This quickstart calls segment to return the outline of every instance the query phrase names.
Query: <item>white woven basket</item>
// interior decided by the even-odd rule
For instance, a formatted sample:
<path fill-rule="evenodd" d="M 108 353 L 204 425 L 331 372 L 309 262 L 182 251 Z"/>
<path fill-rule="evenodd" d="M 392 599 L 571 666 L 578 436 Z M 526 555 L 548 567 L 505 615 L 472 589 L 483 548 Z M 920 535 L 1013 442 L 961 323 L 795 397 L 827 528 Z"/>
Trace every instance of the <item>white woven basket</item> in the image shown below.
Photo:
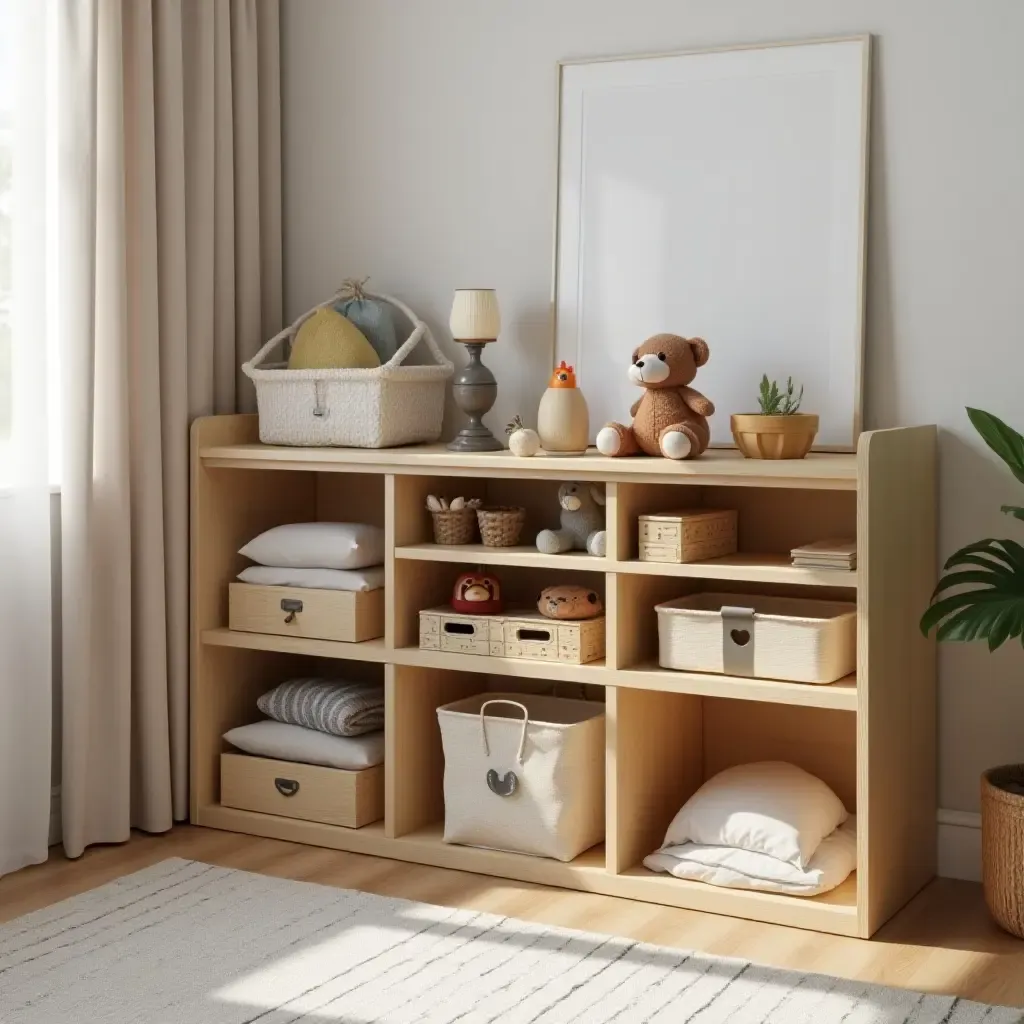
<path fill-rule="evenodd" d="M 446 385 L 455 368 L 438 347 L 428 326 L 401 301 L 386 295 L 364 292 L 365 297 L 392 303 L 413 323 L 412 333 L 387 363 L 373 369 L 338 369 L 292 370 L 266 367 L 269 355 L 295 335 L 302 323 L 320 309 L 330 307 L 347 293 L 340 292 L 305 314 L 269 341 L 241 370 L 254 382 L 257 394 L 260 440 L 267 444 L 377 448 L 436 441 L 441 435 Z M 431 365 L 407 366 L 403 363 L 422 340 L 435 362 Z"/>
<path fill-rule="evenodd" d="M 605 717 L 603 705 L 587 701 L 537 695 L 486 693 L 437 708 L 445 762 L 444 775 L 445 823 L 443 841 L 569 861 L 604 838 L 605 752 Z"/>
<path fill-rule="evenodd" d="M 856 606 L 851 603 L 757 595 L 702 593 L 657 605 L 660 666 L 683 671 L 718 673 L 828 685 L 854 671 L 856 658 Z"/>

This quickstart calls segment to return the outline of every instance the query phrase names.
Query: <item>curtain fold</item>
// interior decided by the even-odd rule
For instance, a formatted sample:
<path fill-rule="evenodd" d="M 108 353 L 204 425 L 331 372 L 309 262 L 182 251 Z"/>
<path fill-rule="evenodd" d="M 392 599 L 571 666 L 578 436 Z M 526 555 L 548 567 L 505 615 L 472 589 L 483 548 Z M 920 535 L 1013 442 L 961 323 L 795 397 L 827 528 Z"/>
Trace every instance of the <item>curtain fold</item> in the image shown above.
<path fill-rule="evenodd" d="M 252 407 L 252 398 L 237 369 L 280 324 L 280 122 L 277 0 L 61 0 L 62 100 L 76 116 L 62 128 L 61 278 L 71 300 L 61 306 L 64 423 L 63 558 L 63 820 L 65 850 L 74 857 L 92 843 L 127 840 L 131 826 L 161 832 L 188 814 L 188 429 L 193 416 Z"/>

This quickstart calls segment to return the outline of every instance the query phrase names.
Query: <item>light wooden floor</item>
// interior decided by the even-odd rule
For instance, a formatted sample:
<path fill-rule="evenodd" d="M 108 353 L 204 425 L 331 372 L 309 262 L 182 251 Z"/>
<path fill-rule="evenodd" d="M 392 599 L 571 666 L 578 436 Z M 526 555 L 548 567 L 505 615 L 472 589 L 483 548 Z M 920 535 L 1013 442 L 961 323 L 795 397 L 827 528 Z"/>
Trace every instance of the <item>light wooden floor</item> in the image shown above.
<path fill-rule="evenodd" d="M 574 892 L 185 826 L 165 836 L 138 835 L 124 846 L 93 848 L 75 863 L 55 852 L 48 863 L 0 879 L 0 922 L 92 888 L 174 855 L 219 865 L 433 903 L 488 911 L 548 924 L 580 928 L 784 967 L 818 972 L 930 992 L 954 994 L 984 1002 L 1024 1007 L 1024 943 L 1001 932 L 986 916 L 979 885 L 943 879 L 937 880 L 870 942 L 803 931 Z"/>

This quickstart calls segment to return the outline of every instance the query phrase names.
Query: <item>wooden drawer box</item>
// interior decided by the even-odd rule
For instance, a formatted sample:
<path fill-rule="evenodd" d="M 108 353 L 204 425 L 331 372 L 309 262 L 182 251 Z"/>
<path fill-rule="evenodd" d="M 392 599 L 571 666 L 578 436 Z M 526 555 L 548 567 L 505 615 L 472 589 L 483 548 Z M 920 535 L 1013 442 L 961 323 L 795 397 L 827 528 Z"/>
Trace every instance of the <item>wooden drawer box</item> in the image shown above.
<path fill-rule="evenodd" d="M 233 630 L 347 642 L 359 642 L 380 637 L 384 635 L 384 589 L 365 592 L 356 592 L 258 585 L 239 582 L 229 583 L 229 628 Z"/>
<path fill-rule="evenodd" d="M 384 816 L 384 765 L 357 771 L 351 771 L 224 752 L 221 756 L 221 802 L 224 806 L 357 829 L 380 819 Z"/>
<path fill-rule="evenodd" d="M 567 664 L 582 665 L 605 657 L 605 617 L 578 621 L 554 620 L 534 613 L 506 617 L 504 621 L 504 657 L 559 662 Z"/>
<path fill-rule="evenodd" d="M 734 554 L 737 550 L 737 512 L 733 510 L 713 510 L 694 509 L 639 516 L 639 557 L 641 561 L 683 563 L 716 558 Z"/>
<path fill-rule="evenodd" d="M 476 655 L 502 656 L 504 652 L 503 619 L 499 616 L 474 616 L 455 613 L 449 608 L 422 610 L 419 614 L 420 628 L 420 638 L 419 645 L 421 649 Z"/>

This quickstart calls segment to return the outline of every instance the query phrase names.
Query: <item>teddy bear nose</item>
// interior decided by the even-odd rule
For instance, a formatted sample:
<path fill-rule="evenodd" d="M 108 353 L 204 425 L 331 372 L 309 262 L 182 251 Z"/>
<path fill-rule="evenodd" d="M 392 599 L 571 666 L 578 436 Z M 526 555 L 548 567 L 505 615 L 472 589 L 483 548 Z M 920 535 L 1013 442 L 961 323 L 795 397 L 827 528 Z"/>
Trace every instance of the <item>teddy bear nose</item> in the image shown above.
<path fill-rule="evenodd" d="M 639 368 L 643 368 L 644 364 L 643 360 L 637 360 L 634 365 L 638 367 Z"/>

